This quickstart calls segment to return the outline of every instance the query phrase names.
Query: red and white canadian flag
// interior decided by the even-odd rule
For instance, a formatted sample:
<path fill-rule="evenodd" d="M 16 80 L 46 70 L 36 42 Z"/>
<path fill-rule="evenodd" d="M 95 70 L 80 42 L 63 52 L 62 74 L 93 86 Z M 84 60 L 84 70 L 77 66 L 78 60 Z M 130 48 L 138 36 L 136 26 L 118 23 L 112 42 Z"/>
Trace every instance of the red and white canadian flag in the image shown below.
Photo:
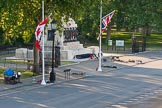
<path fill-rule="evenodd" d="M 40 47 L 39 41 L 40 43 L 41 38 L 41 34 L 44 29 L 45 26 L 49 19 L 48 16 L 47 18 L 43 20 L 43 21 L 39 23 L 36 29 L 35 34 L 36 40 L 35 45 L 38 50 L 42 49 Z"/>

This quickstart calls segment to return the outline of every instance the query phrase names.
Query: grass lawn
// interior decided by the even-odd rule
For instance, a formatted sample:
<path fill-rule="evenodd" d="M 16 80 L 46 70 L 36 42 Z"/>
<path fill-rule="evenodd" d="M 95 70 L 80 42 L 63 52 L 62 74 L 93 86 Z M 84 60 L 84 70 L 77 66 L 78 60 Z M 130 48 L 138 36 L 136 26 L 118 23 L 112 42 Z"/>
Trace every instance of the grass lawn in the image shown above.
<path fill-rule="evenodd" d="M 148 47 L 154 47 L 152 48 L 158 47 L 162 47 L 162 34 L 151 34 L 151 36 L 147 37 L 147 43 Z"/>
<path fill-rule="evenodd" d="M 162 34 L 152 33 L 154 34 L 150 34 L 152 35 L 146 37 L 146 49 L 151 50 L 149 49 L 155 50 L 162 49 Z M 113 32 L 115 33 L 111 33 L 111 39 L 115 45 L 115 41 L 118 40 L 124 40 L 125 47 L 126 46 L 131 47 L 132 43 L 132 33 L 128 32 Z M 137 34 L 134 34 L 137 38 L 140 44 L 142 43 L 142 35 L 139 33 L 135 33 Z M 106 45 L 107 47 L 106 38 L 106 34 L 103 33 L 102 38 L 102 45 Z"/>
<path fill-rule="evenodd" d="M 33 76 L 33 72 L 29 70 L 24 70 L 26 71 L 21 71 L 22 75 L 21 74 L 21 79 L 28 78 Z M 3 79 L 3 76 L 4 78 L 3 74 L 6 69 L 6 67 L 1 67 L 0 70 L 0 80 L 4 80 Z M 19 70 L 14 70 L 14 73 L 17 73 L 18 71 Z M 0 81 L 1 82 L 3 81 Z"/>
<path fill-rule="evenodd" d="M 11 63 L 12 65 L 12 63 L 17 64 L 33 64 L 33 62 L 28 63 L 28 62 L 23 61 L 25 60 L 4 60 L 4 57 L 7 56 L 8 57 L 12 55 L 6 55 L 4 56 L 0 56 L 0 63 L 5 63 L 3 62 L 7 63 Z M 22 79 L 28 78 L 33 76 L 33 72 L 29 70 L 24 70 L 20 72 L 22 72 L 21 80 Z M 6 67 L 0 67 L 0 82 L 3 82 L 3 76 L 4 78 L 3 73 L 6 69 Z M 65 65 L 74 63 L 75 62 L 67 61 L 63 61 L 62 60 L 61 65 Z M 19 70 L 14 69 L 14 71 L 16 74 Z M 50 66 L 51 66 L 51 63 L 47 64 Z M 35 73 L 34 74 L 35 76 Z"/>

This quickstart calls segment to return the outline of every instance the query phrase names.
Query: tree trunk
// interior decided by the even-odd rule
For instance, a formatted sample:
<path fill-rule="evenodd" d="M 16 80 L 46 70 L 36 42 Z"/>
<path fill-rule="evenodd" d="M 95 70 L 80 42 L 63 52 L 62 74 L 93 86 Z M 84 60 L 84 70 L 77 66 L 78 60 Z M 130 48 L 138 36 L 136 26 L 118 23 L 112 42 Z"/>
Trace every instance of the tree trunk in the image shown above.
<path fill-rule="evenodd" d="M 148 35 L 148 27 L 143 27 L 142 32 L 142 51 L 146 51 L 146 37 L 150 35 L 149 33 Z"/>
<path fill-rule="evenodd" d="M 112 24 L 108 25 L 107 33 L 106 42 L 107 43 L 109 39 L 110 41 L 111 37 L 111 31 L 112 25 L 110 25 Z"/>
<path fill-rule="evenodd" d="M 146 26 L 142 28 L 142 36 L 150 36 L 151 32 L 151 28 L 148 26 Z"/>
<path fill-rule="evenodd" d="M 33 51 L 33 60 L 34 58 L 33 71 L 35 73 L 39 73 L 40 71 L 40 66 L 39 62 L 40 64 L 39 56 L 39 52 L 36 48 L 34 44 Z"/>
<path fill-rule="evenodd" d="M 146 28 L 144 26 L 142 29 L 142 36 L 144 36 L 145 38 L 146 34 Z"/>

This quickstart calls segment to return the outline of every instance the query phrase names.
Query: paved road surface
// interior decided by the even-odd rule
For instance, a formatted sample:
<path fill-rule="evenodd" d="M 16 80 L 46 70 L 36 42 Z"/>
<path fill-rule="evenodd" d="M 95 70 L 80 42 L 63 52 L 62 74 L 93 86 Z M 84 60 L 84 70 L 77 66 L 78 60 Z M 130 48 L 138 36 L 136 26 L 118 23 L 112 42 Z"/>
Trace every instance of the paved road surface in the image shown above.
<path fill-rule="evenodd" d="M 73 72 L 86 72 L 86 77 L 80 79 L 74 80 L 65 81 L 60 83 L 44 86 L 37 84 L 30 86 L 25 86 L 20 88 L 12 89 L 6 91 L 0 92 L 0 103 L 1 107 L 6 108 L 11 108 L 9 107 L 16 108 L 161 108 L 162 104 L 162 97 L 161 99 L 162 93 L 162 64 L 161 66 L 162 60 L 162 53 L 148 53 L 150 52 L 144 54 L 130 55 L 120 57 L 123 61 L 127 61 L 129 59 L 140 60 L 144 63 L 141 64 L 125 62 L 110 62 L 110 57 L 107 57 L 107 61 L 102 65 L 113 65 L 117 66 L 117 69 L 113 68 L 102 68 L 104 72 L 96 72 L 95 70 L 98 65 L 98 61 L 88 61 L 78 64 L 70 66 L 58 68 L 57 71 L 61 71 L 66 68 L 71 68 Z"/>

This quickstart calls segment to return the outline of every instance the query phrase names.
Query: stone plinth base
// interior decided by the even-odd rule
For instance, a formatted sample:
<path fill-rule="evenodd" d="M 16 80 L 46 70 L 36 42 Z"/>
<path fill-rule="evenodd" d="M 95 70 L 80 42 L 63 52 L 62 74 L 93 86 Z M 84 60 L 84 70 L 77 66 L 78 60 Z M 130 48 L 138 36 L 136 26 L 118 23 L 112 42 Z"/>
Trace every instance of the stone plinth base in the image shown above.
<path fill-rule="evenodd" d="M 79 48 L 81 49 L 69 50 L 61 50 L 61 60 L 72 60 L 76 54 L 77 55 L 89 53 L 92 53 L 92 50 L 91 49 L 83 48 Z"/>
<path fill-rule="evenodd" d="M 87 49 L 91 49 L 93 54 L 95 54 L 97 57 L 99 52 L 99 47 L 97 46 L 89 46 L 91 47 L 87 47 Z"/>
<path fill-rule="evenodd" d="M 63 44 L 65 45 L 61 47 L 60 52 L 61 56 L 61 60 L 72 60 L 75 56 L 76 55 L 87 54 L 87 53 L 91 54 L 95 54 L 98 55 L 99 49 L 99 47 L 97 46 L 91 46 L 87 48 L 83 48 L 83 44 L 79 44 L 81 43 L 78 41 L 74 41 L 76 42 L 67 42 Z M 26 48 L 18 48 L 20 49 L 16 49 L 16 52 L 15 57 L 20 59 L 29 60 L 33 60 L 33 50 L 30 50 Z M 45 48 L 44 57 L 47 60 L 51 60 L 52 56 L 52 49 L 50 50 Z M 51 48 L 50 46 L 49 48 Z"/>

